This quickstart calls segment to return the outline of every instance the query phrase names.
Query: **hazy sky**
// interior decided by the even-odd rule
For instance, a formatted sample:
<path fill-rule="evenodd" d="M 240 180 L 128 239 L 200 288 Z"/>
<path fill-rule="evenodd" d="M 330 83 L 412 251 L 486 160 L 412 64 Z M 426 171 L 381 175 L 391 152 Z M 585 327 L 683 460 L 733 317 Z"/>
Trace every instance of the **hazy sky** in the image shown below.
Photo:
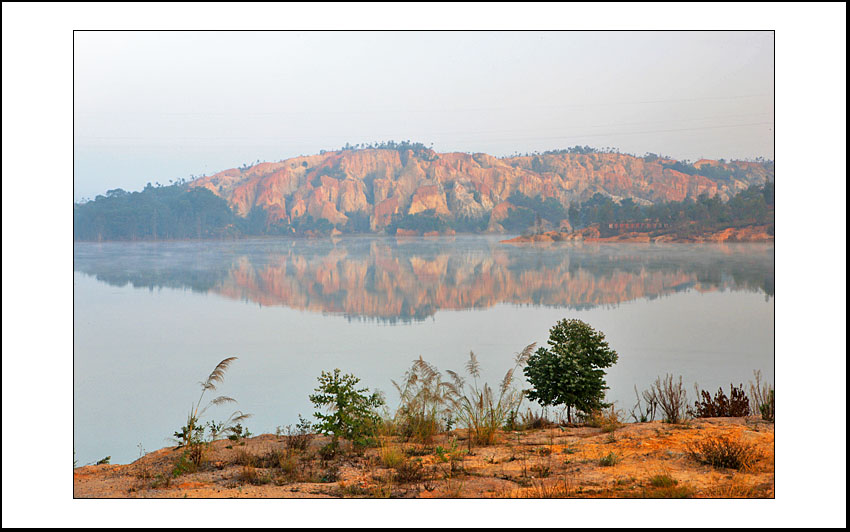
<path fill-rule="evenodd" d="M 408 139 L 434 145 L 436 151 L 471 151 L 499 155 L 588 144 L 639 154 L 654 152 L 682 159 L 773 157 L 773 74 L 774 34 L 770 32 L 78 32 L 74 33 L 75 200 L 100 194 L 111 188 L 140 189 L 146 183 L 207 174 L 259 160 L 276 160 L 356 143 Z"/>

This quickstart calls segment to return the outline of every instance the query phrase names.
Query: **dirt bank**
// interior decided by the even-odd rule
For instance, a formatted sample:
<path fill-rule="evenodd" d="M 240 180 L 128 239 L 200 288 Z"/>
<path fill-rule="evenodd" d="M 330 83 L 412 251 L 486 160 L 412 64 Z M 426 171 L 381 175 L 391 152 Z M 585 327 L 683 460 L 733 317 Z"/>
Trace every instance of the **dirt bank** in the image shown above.
<path fill-rule="evenodd" d="M 235 443 L 225 440 L 212 443 L 198 471 L 173 476 L 184 450 L 169 448 L 149 453 L 132 464 L 89 466 L 74 469 L 74 496 L 78 498 L 225 498 L 416 497 L 425 498 L 602 497 L 607 498 L 726 497 L 774 498 L 774 425 L 755 418 L 710 418 L 675 425 L 658 422 L 622 425 L 618 428 L 558 427 L 499 433 L 495 446 L 470 446 L 463 430 L 440 435 L 428 445 L 385 438 L 382 445 L 358 453 L 348 452 L 324 461 L 318 451 L 329 440 L 316 436 L 304 451 L 287 449 L 287 437 L 266 434 Z M 723 437 L 747 449 L 753 456 L 745 468 L 738 469 L 709 465 L 692 452 L 701 443 Z"/>

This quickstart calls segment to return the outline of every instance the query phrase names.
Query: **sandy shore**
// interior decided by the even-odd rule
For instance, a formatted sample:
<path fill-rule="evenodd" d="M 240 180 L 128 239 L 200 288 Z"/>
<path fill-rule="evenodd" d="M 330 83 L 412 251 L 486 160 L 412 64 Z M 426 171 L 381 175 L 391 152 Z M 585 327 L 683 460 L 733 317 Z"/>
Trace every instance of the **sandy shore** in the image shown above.
<path fill-rule="evenodd" d="M 292 498 L 355 497 L 486 498 L 545 497 L 664 498 L 669 497 L 726 498 L 731 497 L 774 498 L 774 425 L 755 418 L 713 418 L 693 420 L 683 424 L 647 423 L 622 425 L 618 428 L 558 427 L 499 433 L 494 446 L 470 446 L 462 430 L 437 436 L 427 445 L 386 437 L 380 446 L 323 460 L 317 452 L 329 439 L 317 435 L 305 451 L 288 450 L 286 437 L 266 434 L 235 443 L 225 440 L 212 442 L 198 471 L 176 475 L 172 474 L 184 450 L 170 447 L 149 453 L 132 464 L 77 467 L 74 471 L 74 497 L 79 498 Z M 699 443 L 723 436 L 748 447 L 756 458 L 743 470 L 708 465 L 691 452 Z"/>

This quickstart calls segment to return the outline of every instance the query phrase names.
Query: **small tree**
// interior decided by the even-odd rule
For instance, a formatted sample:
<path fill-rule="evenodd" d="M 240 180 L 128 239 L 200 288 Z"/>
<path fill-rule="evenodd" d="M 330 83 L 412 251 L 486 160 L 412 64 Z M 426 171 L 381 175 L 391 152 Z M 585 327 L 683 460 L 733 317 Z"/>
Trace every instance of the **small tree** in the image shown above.
<path fill-rule="evenodd" d="M 332 373 L 323 371 L 318 379 L 319 385 L 315 390 L 316 394 L 310 395 L 309 400 L 318 408 L 327 410 L 327 414 L 317 412 L 313 414 L 320 422 L 313 427 L 323 434 L 333 435 L 330 450 L 335 451 L 338 447 L 340 438 L 346 439 L 357 445 L 367 445 L 374 434 L 381 417 L 374 411 L 385 403 L 379 392 L 370 393 L 368 388 L 356 389 L 359 379 L 351 374 L 340 375 L 340 369 L 335 369 Z"/>
<path fill-rule="evenodd" d="M 603 333 L 596 331 L 585 322 L 575 319 L 566 319 L 560 321 L 550 329 L 549 348 L 541 347 L 530 357 L 523 373 L 533 388 L 526 393 L 530 400 L 535 400 L 543 406 L 554 405 L 566 405 L 568 422 L 572 423 L 572 409 L 587 413 L 611 406 L 604 402 L 604 393 L 608 388 L 605 382 L 605 369 L 616 363 L 618 359 L 617 353 L 608 346 Z"/>

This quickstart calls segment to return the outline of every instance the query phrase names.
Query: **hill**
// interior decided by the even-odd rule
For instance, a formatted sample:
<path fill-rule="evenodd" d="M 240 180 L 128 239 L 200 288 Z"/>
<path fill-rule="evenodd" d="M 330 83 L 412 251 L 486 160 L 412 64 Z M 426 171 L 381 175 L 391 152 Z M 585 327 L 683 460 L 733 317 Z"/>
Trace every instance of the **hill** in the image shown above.
<path fill-rule="evenodd" d="M 152 205 L 146 201 L 144 212 L 129 222 L 127 208 L 134 209 L 145 191 L 153 197 L 159 187 L 148 187 L 141 194 L 113 191 L 75 209 L 75 238 L 86 240 L 111 239 L 107 225 L 116 221 L 135 225 L 122 231 L 124 239 L 217 237 L 246 234 L 297 234 L 366 233 L 411 234 L 463 232 L 522 232 L 539 219 L 556 226 L 568 219 L 568 208 L 601 197 L 619 203 L 628 199 L 638 206 L 706 197 L 727 201 L 747 188 L 774 181 L 773 162 L 699 160 L 692 164 L 650 154 L 643 157 L 578 147 L 539 154 L 500 158 L 481 153 L 437 153 L 421 144 L 391 142 L 372 147 L 347 149 L 230 169 L 183 184 L 169 198 L 194 210 L 188 216 L 174 204 Z M 171 213 L 178 228 L 170 231 L 160 220 L 164 211 Z"/>

